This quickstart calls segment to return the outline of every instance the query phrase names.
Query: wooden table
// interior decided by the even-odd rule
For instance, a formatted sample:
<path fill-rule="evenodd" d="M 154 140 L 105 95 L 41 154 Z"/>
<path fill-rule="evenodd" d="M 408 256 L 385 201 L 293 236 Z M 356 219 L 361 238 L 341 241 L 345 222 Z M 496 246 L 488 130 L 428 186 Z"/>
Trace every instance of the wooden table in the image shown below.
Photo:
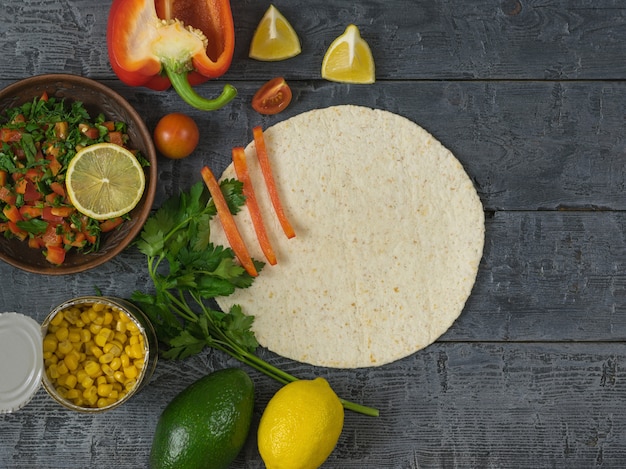
<path fill-rule="evenodd" d="M 286 62 L 262 63 L 246 58 L 252 33 L 269 2 L 232 0 L 237 44 L 232 67 L 222 79 L 197 87 L 200 94 L 216 95 L 226 81 L 238 87 L 239 98 L 222 110 L 206 114 L 189 108 L 173 93 L 124 86 L 111 71 L 106 54 L 105 34 L 109 2 L 90 0 L 11 0 L 0 7 L 0 87 L 34 74 L 64 72 L 93 77 L 121 93 L 140 111 L 150 129 L 167 112 L 182 111 L 192 115 L 203 129 L 200 145 L 193 157 L 180 161 L 159 160 L 160 181 L 155 206 L 199 180 L 199 169 L 207 163 L 218 173 L 226 167 L 232 146 L 248 143 L 253 125 L 267 126 L 307 110 L 338 104 L 356 104 L 385 109 L 406 116 L 431 132 L 458 157 L 474 181 L 486 212 L 486 244 L 475 288 L 460 318 L 439 341 L 407 358 L 376 369 L 344 370 L 317 369 L 261 351 L 262 356 L 300 377 L 325 376 L 341 396 L 381 409 L 377 420 L 348 412 L 342 437 L 324 468 L 555 468 L 626 467 L 626 388 L 622 372 L 626 358 L 626 136 L 626 4 L 616 0 L 446 0 L 282 1 L 275 4 L 289 18 L 302 40 L 303 54 Z M 0 417 L 0 468 L 146 468 L 154 428 L 163 406 L 188 384 L 211 371 L 239 363 L 217 352 L 208 351 L 182 362 L 160 361 L 151 385 L 119 410 L 95 416 L 71 413 L 53 402 L 42 389 L 22 411 Z M 0 311 L 19 311 L 41 321 L 52 308 L 68 298 L 96 292 L 120 296 L 150 288 L 143 256 L 133 247 L 103 267 L 84 274 L 65 276 L 34 276 L 5 264 L 0 265 Z M 326 47 L 350 23 L 356 24 L 374 51 L 378 83 L 365 87 L 322 81 L 319 67 Z M 250 108 L 250 98 L 264 81 L 283 74 L 292 86 L 295 99 L 286 112 L 273 117 L 261 117 Z M 248 443 L 232 468 L 263 468 L 254 437 L 261 412 L 279 384 L 249 369 L 257 388 L 255 417 Z"/>

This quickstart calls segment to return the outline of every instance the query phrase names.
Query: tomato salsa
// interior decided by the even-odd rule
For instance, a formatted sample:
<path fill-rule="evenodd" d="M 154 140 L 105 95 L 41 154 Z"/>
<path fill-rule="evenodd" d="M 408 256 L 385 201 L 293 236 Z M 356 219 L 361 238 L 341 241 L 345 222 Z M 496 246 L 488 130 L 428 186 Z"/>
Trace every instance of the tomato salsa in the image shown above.
<path fill-rule="evenodd" d="M 39 249 L 51 264 L 60 265 L 64 262 L 66 253 L 72 248 L 86 253 L 98 250 L 102 234 L 115 229 L 123 223 L 126 216 L 98 222 L 78 212 L 66 196 L 65 175 L 69 162 L 82 147 L 106 141 L 126 147 L 128 139 L 126 122 L 107 120 L 102 113 L 93 120 L 81 102 L 68 102 L 45 94 L 17 107 L 6 110 L 0 118 L 0 233 L 6 237 L 20 239 L 35 249 Z M 144 166 L 148 164 L 137 152 L 133 152 Z"/>

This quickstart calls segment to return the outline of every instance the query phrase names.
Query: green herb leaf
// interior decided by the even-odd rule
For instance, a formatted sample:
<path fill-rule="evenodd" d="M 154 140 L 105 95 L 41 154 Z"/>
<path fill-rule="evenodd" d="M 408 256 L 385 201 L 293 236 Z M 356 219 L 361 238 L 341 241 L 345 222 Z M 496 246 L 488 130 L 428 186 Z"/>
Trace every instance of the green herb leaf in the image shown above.
<path fill-rule="evenodd" d="M 263 373 L 284 384 L 298 379 L 253 355 L 259 345 L 252 329 L 254 317 L 245 314 L 239 305 L 232 306 L 227 313 L 213 309 L 208 305 L 217 297 L 231 294 L 238 288 L 248 288 L 254 280 L 236 261 L 232 249 L 213 245 L 210 241 L 209 221 L 216 213 L 215 207 L 202 183 L 193 185 L 190 191 L 168 199 L 146 222 L 136 244 L 140 251 L 147 257 L 148 271 L 156 290 L 154 296 L 136 291 L 131 299 L 138 304 L 150 319 L 164 348 L 161 352 L 162 357 L 169 359 L 182 359 L 198 353 L 208 346 L 222 351 Z M 235 214 L 245 202 L 240 182 L 232 179 L 221 182 L 221 188 L 231 211 Z M 341 400 L 344 407 L 369 415 L 378 415 L 378 410 Z M 258 272 L 262 270 L 264 262 L 254 261 Z"/>

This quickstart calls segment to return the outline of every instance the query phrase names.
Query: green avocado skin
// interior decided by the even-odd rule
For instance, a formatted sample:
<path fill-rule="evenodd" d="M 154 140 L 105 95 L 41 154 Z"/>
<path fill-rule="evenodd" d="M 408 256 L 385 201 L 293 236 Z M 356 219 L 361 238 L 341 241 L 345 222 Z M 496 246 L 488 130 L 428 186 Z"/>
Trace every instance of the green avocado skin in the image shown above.
<path fill-rule="evenodd" d="M 176 396 L 166 407 L 159 418 L 153 440 L 150 456 L 150 469 L 226 469 L 239 453 L 244 445 L 251 425 L 254 403 L 254 384 L 246 372 L 237 368 L 228 368 L 211 373 L 193 383 Z"/>

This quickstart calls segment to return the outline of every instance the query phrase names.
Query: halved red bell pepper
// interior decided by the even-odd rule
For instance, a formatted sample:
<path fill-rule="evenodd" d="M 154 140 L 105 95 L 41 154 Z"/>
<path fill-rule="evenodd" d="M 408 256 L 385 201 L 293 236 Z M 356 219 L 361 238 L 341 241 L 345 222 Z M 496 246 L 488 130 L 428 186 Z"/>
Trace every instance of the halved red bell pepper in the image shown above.
<path fill-rule="evenodd" d="M 214 99 L 207 99 L 200 96 L 193 90 L 192 86 L 223 75 L 230 66 L 234 51 L 234 24 L 229 0 L 113 0 L 108 19 L 107 40 L 109 59 L 113 70 L 124 83 L 133 86 L 144 86 L 157 90 L 167 89 L 171 84 L 181 97 L 190 105 L 203 110 L 218 109 L 233 99 L 238 92 L 232 85 L 225 85 L 221 95 Z"/>

